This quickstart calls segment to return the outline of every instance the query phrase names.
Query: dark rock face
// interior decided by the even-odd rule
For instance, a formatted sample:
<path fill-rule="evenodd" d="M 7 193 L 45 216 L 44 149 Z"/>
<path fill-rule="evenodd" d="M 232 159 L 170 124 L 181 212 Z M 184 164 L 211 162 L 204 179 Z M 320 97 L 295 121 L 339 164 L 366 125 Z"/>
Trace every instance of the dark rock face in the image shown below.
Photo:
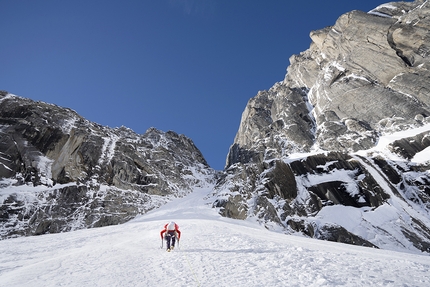
<path fill-rule="evenodd" d="M 282 161 L 275 161 L 272 168 L 265 174 L 266 180 L 267 178 L 265 185 L 264 185 L 268 192 L 267 197 L 271 199 L 278 197 L 291 200 L 297 197 L 297 184 L 292 170 L 289 165 L 288 165 Z"/>
<path fill-rule="evenodd" d="M 120 190 L 112 187 L 105 190 L 93 188 L 83 185 L 71 185 L 62 188 L 45 190 L 36 193 L 35 198 L 28 198 L 21 194 L 11 194 L 4 202 L 1 210 L 3 227 L 7 232 L 3 231 L 5 237 L 11 237 L 25 235 L 37 235 L 62 232 L 85 228 L 98 227 L 123 223 L 153 208 L 152 203 L 151 196 L 128 190 Z"/>
<path fill-rule="evenodd" d="M 267 226 L 280 225 L 288 232 L 298 232 L 311 237 L 360 245 L 384 247 L 385 243 L 374 238 L 389 235 L 402 249 L 404 240 L 412 243 L 417 250 L 429 252 L 430 232 L 429 170 L 430 158 L 426 161 L 419 160 L 421 153 L 429 147 L 430 99 L 430 55 L 429 51 L 430 5 L 427 1 L 393 2 L 376 8 L 368 13 L 353 11 L 342 15 L 334 25 L 310 33 L 312 43 L 309 49 L 291 57 L 285 78 L 267 91 L 262 91 L 249 101 L 243 113 L 239 129 L 228 154 L 225 173 L 218 182 L 215 189 L 218 199 L 214 205 L 222 215 L 240 219 L 254 217 Z M 412 136 L 391 141 L 382 149 L 373 149 L 385 135 L 418 128 L 424 129 Z M 348 222 L 342 219 L 342 215 L 326 221 L 328 209 L 337 212 L 345 209 L 357 215 Z M 383 216 L 398 218 L 398 222 L 379 222 L 374 218 Z"/>
<path fill-rule="evenodd" d="M 340 226 L 332 225 L 326 225 L 319 228 L 303 220 L 296 220 L 292 219 L 287 222 L 287 224 L 293 231 L 300 232 L 310 237 L 325 240 L 356 245 L 375 248 L 379 248 L 377 246 L 348 231 L 344 228 Z"/>
<path fill-rule="evenodd" d="M 81 228 L 102 226 L 122 223 L 164 203 L 172 196 L 183 196 L 195 187 L 207 185 L 214 177 L 215 172 L 208 166 L 203 156 L 190 139 L 171 131 L 164 132 L 151 128 L 144 135 L 139 135 L 124 127 L 113 129 L 89 122 L 71 110 L 52 105 L 18 97 L 3 92 L 0 97 L 0 187 L 2 191 L 0 198 L 2 205 L 0 210 L 1 238 L 15 236 L 62 232 Z"/>
<path fill-rule="evenodd" d="M 430 132 L 424 132 L 413 137 L 405 138 L 398 140 L 394 141 L 389 147 L 393 153 L 395 153 L 404 158 L 408 159 L 408 160 L 412 159 L 415 155 L 430 146 Z"/>

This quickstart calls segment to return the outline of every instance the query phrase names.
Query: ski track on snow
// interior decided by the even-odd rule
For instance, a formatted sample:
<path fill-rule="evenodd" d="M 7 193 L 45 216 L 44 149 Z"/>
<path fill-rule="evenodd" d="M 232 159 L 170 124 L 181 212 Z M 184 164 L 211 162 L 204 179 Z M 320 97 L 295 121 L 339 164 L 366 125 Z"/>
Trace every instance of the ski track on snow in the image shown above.
<path fill-rule="evenodd" d="M 367 248 L 286 235 L 269 231 L 250 220 L 242 221 L 223 218 L 203 199 L 211 190 L 196 191 L 184 198 L 177 199 L 160 208 L 122 225 L 76 231 L 65 233 L 4 240 L 0 242 L 0 286 L 187 286 L 430 286 L 430 256 L 419 255 Z M 169 253 L 162 249 L 159 233 L 164 223 L 174 219 L 179 225 L 183 235 L 178 248 Z"/>

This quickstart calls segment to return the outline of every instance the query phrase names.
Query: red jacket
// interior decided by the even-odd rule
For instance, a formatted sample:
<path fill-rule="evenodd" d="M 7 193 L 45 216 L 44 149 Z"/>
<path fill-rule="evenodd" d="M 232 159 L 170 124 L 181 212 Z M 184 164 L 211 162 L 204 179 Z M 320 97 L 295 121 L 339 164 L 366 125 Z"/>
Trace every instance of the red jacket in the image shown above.
<path fill-rule="evenodd" d="M 176 234 L 179 241 L 181 234 L 181 233 L 179 229 L 179 227 L 175 222 L 174 224 L 174 228 L 173 230 L 168 230 L 170 231 L 175 231 L 175 236 Z M 164 225 L 164 229 L 160 232 L 161 239 L 163 239 L 163 234 L 168 231 L 167 229 L 169 224 L 170 223 L 168 223 Z"/>

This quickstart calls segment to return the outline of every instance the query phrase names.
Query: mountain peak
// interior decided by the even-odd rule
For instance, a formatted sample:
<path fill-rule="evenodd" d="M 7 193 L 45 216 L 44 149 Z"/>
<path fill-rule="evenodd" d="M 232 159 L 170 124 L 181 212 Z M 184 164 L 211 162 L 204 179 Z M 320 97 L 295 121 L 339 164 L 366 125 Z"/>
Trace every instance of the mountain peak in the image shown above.
<path fill-rule="evenodd" d="M 414 242 L 412 249 L 430 252 L 429 193 L 428 158 L 418 165 L 410 160 L 429 146 L 430 100 L 429 96 L 430 58 L 429 17 L 430 7 L 426 0 L 410 2 L 393 2 L 379 6 L 369 12 L 352 11 L 340 16 L 334 25 L 309 33 L 312 41 L 310 49 L 291 57 L 285 78 L 267 91 L 261 91 L 249 101 L 242 115 L 240 126 L 229 152 L 226 166 L 227 175 L 216 187 L 219 197 L 215 204 L 223 215 L 242 219 L 252 217 L 267 225 L 275 223 L 286 228 L 287 232 L 297 233 L 316 238 L 382 247 L 387 244 L 370 238 L 381 236 L 376 228 L 380 223 L 367 219 L 372 214 L 379 214 L 382 218 L 381 210 L 394 207 L 396 215 L 401 223 L 395 228 L 388 222 L 384 222 L 391 235 L 401 242 L 407 240 Z M 334 206 L 348 214 L 348 206 L 357 209 L 353 220 L 366 222 L 352 227 L 341 220 L 322 221 L 320 215 L 329 210 L 335 211 Z M 412 136 L 389 143 L 380 150 L 375 147 L 388 136 L 400 131 L 416 131 Z M 397 206 L 411 206 L 403 218 L 404 209 Z M 359 229 L 367 230 L 368 235 L 357 233 Z M 415 208 L 426 215 L 417 215 Z M 414 229 L 412 221 L 420 226 Z"/>
<path fill-rule="evenodd" d="M 159 206 L 177 196 L 182 196 L 192 191 L 195 186 L 204 186 L 211 182 L 214 172 L 208 165 L 201 153 L 189 138 L 172 132 L 165 133 L 155 129 L 150 129 L 142 136 L 125 127 L 115 128 L 104 127 L 84 119 L 72 110 L 3 93 L 0 103 L 0 129 L 2 133 L 0 144 L 0 162 L 1 194 L 0 199 L 4 205 L 1 211 L 2 223 L 0 234 L 2 238 L 17 236 L 49 233 L 116 224 L 127 221 L 137 215 Z M 22 190 L 15 186 L 26 186 Z"/>

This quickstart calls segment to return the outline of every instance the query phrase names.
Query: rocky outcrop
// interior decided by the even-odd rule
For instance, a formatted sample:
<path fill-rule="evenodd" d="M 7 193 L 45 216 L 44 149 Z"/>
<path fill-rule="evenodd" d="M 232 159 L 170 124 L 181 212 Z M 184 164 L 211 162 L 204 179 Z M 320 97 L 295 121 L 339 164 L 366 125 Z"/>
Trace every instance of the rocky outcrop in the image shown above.
<path fill-rule="evenodd" d="M 293 152 L 307 152 L 316 147 L 326 150 L 353 151 L 370 148 L 375 145 L 381 133 L 420 125 L 428 120 L 430 100 L 428 96 L 429 60 L 426 46 L 427 42 L 429 22 L 426 17 L 430 10 L 428 2 L 416 1 L 412 3 L 394 3 L 377 8 L 370 13 L 354 11 L 341 16 L 334 25 L 311 33 L 312 44 L 309 49 L 290 58 L 290 62 L 285 79 L 281 82 L 277 83 L 268 91 L 262 91 L 249 101 L 243 113 L 241 123 L 233 145 L 228 156 L 227 167 L 237 162 L 247 163 L 249 160 L 259 162 L 263 159 L 281 157 Z"/>
<path fill-rule="evenodd" d="M 413 248 L 429 253 L 430 231 L 428 185 L 430 181 L 428 163 L 414 162 L 412 158 L 430 146 L 427 128 L 411 137 L 389 142 L 383 153 L 373 149 L 384 136 L 394 132 L 428 127 L 430 122 L 430 69 L 430 35 L 430 3 L 426 1 L 394 2 L 382 5 L 369 12 L 353 11 L 342 15 L 334 25 L 310 33 L 312 43 L 309 49 L 291 57 L 285 78 L 267 91 L 262 91 L 249 101 L 242 115 L 240 126 L 227 158 L 225 175 L 218 181 L 216 188 L 217 200 L 214 204 L 222 215 L 237 218 L 255 217 L 270 228 L 273 224 L 284 227 L 287 232 L 297 232 L 316 238 L 370 246 L 382 247 L 386 244 L 375 239 L 378 235 L 392 237 L 386 241 L 397 241 L 400 248 L 413 237 Z M 380 227 L 371 216 L 382 212 L 387 206 L 394 207 L 399 223 Z M 338 211 L 342 208 L 352 210 L 356 215 L 349 223 L 339 218 L 327 220 L 326 210 Z M 415 212 L 423 207 L 424 217 Z"/>
<path fill-rule="evenodd" d="M 209 167 L 201 153 L 189 138 L 171 131 L 164 132 L 151 128 L 143 135 L 139 135 L 124 127 L 112 129 L 87 121 L 72 110 L 11 95 L 4 92 L 0 94 L 0 184 L 1 188 L 0 229 L 1 237 L 50 233 L 89 227 L 95 227 L 122 223 L 164 203 L 172 197 L 183 196 L 199 186 L 206 186 L 214 177 L 215 172 Z"/>
<path fill-rule="evenodd" d="M 242 115 L 241 123 L 233 145 L 230 149 L 227 160 L 227 167 L 237 162 L 245 163 L 252 162 L 260 162 L 265 159 L 281 157 L 287 151 L 292 151 L 303 152 L 309 150 L 315 139 L 315 132 L 316 124 L 314 119 L 310 112 L 310 107 L 308 103 L 307 89 L 303 88 L 292 88 L 278 83 L 273 88 L 268 91 L 263 91 L 249 101 Z"/>

